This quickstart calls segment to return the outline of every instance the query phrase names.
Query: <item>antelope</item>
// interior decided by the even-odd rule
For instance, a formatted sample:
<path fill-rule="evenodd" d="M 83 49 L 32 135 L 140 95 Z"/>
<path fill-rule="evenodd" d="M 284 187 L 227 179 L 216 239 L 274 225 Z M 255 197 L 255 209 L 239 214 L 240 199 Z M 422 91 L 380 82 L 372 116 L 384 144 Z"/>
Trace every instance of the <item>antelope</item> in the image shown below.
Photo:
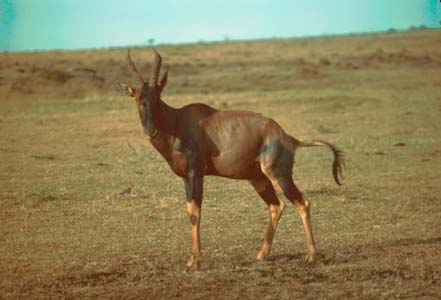
<path fill-rule="evenodd" d="M 159 53 L 154 49 L 154 63 L 149 81 L 145 81 L 137 69 L 131 58 L 129 49 L 127 55 L 129 68 L 137 76 L 140 86 L 136 88 L 119 82 L 120 89 L 129 96 L 135 98 L 142 127 L 150 142 L 168 163 L 172 171 L 184 180 L 187 210 L 191 225 L 192 239 L 192 253 L 187 263 L 188 267 L 198 269 L 202 261 L 200 233 L 201 212 L 204 176 L 208 175 L 247 180 L 267 205 L 270 215 L 269 223 L 262 246 L 257 255 L 257 260 L 262 260 L 270 254 L 276 229 L 285 207 L 284 202 L 278 198 L 275 189 L 281 190 L 286 198 L 296 207 L 301 218 L 306 236 L 307 252 L 305 260 L 308 264 L 316 259 L 316 251 L 311 224 L 310 209 L 311 203 L 299 190 L 292 180 L 295 150 L 302 147 L 325 146 L 333 153 L 332 175 L 336 183 L 341 186 L 343 154 L 337 147 L 323 140 L 317 140 L 306 142 L 298 140 L 286 133 L 277 122 L 272 119 L 251 111 L 229 110 L 218 110 L 202 103 L 193 103 L 180 108 L 172 108 L 161 99 L 161 94 L 167 84 L 168 70 L 159 78 L 162 59 Z"/>

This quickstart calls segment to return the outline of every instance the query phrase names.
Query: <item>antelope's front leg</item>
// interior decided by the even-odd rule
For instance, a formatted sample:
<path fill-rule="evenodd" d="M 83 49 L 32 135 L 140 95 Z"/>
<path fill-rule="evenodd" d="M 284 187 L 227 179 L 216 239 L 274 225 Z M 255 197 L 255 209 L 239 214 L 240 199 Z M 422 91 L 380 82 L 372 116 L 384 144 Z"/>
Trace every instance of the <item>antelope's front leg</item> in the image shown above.
<path fill-rule="evenodd" d="M 200 229 L 201 211 L 203 188 L 203 176 L 199 176 L 195 174 L 195 172 L 190 171 L 187 178 L 184 178 L 184 181 L 186 190 L 187 206 L 187 210 L 192 228 L 192 254 L 187 262 L 187 266 L 191 268 L 198 269 L 200 266 L 202 259 L 200 236 Z"/>

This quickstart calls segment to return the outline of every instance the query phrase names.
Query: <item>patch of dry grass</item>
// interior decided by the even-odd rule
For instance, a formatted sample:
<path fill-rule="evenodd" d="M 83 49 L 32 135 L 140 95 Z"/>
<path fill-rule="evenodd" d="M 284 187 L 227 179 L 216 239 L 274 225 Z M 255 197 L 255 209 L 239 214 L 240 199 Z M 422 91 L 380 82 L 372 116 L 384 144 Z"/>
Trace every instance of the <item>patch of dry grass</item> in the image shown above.
<path fill-rule="evenodd" d="M 380 35 L 165 47 L 159 49 L 170 68 L 170 81 L 163 98 L 171 105 L 180 106 L 193 102 L 203 102 L 219 108 L 253 110 L 274 118 L 292 135 L 301 139 L 321 138 L 336 143 L 346 152 L 347 165 L 345 185 L 339 188 L 333 183 L 330 170 L 331 155 L 321 149 L 302 149 L 297 152 L 294 178 L 299 186 L 313 202 L 313 223 L 320 254 L 316 266 L 306 267 L 302 262 L 305 251 L 303 230 L 295 209 L 290 206 L 282 218 L 270 260 L 260 263 L 255 260 L 268 220 L 266 207 L 246 182 L 212 178 L 206 179 L 202 226 L 204 264 L 201 272 L 187 272 L 184 263 L 190 252 L 190 230 L 185 209 L 183 185 L 143 136 L 134 104 L 113 89 L 113 82 L 128 78 L 124 50 L 68 52 L 27 54 L 1 54 L 0 77 L 0 202 L 0 296 L 6 299 L 95 298 L 104 299 L 173 298 L 290 299 L 295 298 L 366 299 L 416 298 L 437 300 L 440 296 L 441 269 L 439 250 L 441 242 L 440 176 L 441 142 L 439 117 L 441 113 L 439 32 L 419 31 Z M 44 87 L 37 75 L 48 64 L 75 77 L 60 83 L 46 77 Z M 146 72 L 151 61 L 151 52 L 137 48 L 133 55 Z M 82 67 L 92 69 L 105 81 L 98 85 L 73 69 Z M 28 84 L 24 90 L 13 89 L 19 82 Z M 304 71 L 317 70 L 316 76 Z"/>

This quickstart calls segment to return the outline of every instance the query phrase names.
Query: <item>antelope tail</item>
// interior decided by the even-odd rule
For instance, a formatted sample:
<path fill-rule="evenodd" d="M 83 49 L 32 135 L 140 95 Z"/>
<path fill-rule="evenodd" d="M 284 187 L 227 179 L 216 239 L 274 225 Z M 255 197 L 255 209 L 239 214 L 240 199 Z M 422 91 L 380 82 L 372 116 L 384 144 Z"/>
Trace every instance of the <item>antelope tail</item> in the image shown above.
<path fill-rule="evenodd" d="M 322 146 L 326 147 L 331 150 L 334 156 L 334 160 L 332 166 L 332 171 L 333 177 L 335 181 L 338 185 L 342 185 L 341 179 L 343 179 L 342 168 L 345 165 L 344 160 L 344 153 L 334 145 L 328 142 L 322 140 L 304 141 L 300 141 L 293 138 L 294 149 L 301 147 L 309 147 Z"/>

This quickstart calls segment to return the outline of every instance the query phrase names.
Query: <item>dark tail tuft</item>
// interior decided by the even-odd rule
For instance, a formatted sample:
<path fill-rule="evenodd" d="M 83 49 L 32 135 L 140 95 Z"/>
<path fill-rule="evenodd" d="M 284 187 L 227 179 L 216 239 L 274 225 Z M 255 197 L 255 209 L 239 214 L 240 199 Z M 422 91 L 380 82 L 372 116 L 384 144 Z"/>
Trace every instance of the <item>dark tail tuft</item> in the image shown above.
<path fill-rule="evenodd" d="M 305 142 L 299 141 L 296 140 L 298 147 L 306 147 L 323 146 L 327 147 L 332 151 L 334 156 L 334 160 L 332 166 L 332 173 L 335 181 L 338 185 L 342 185 L 341 180 L 342 179 L 343 179 L 342 169 L 345 165 L 344 160 L 344 152 L 339 149 L 334 145 L 325 141 L 319 140 L 317 140 L 309 142 Z"/>

